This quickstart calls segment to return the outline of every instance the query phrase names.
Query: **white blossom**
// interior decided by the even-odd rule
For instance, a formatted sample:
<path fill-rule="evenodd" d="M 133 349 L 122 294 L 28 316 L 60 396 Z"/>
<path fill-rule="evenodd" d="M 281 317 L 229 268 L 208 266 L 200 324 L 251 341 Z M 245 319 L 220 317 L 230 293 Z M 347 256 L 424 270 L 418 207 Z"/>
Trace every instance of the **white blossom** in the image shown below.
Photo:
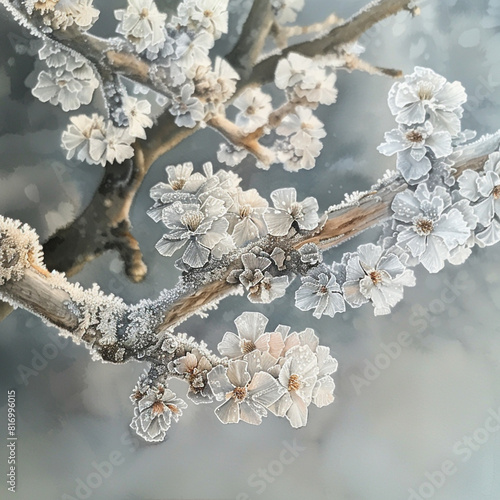
<path fill-rule="evenodd" d="M 407 268 L 394 253 L 384 253 L 382 247 L 372 244 L 366 244 L 359 247 L 357 251 L 348 257 L 346 271 L 346 281 L 343 286 L 346 301 L 353 307 L 358 307 L 370 300 L 374 307 L 374 315 L 390 314 L 391 310 L 403 297 L 403 286 L 415 286 L 415 279 L 413 271 Z"/>
<path fill-rule="evenodd" d="M 116 29 L 117 33 L 121 34 L 134 44 L 139 53 L 149 49 L 157 52 L 162 46 L 166 39 L 166 33 L 164 27 L 167 16 L 159 11 L 153 0 L 128 0 L 128 4 L 126 9 L 115 10 L 115 18 L 120 21 Z"/>
<path fill-rule="evenodd" d="M 153 123 L 152 119 L 148 116 L 151 114 L 151 104 L 146 100 L 139 100 L 128 95 L 124 100 L 124 110 L 129 122 L 128 132 L 131 136 L 146 139 L 145 129 L 152 127 Z"/>
<path fill-rule="evenodd" d="M 275 85 L 280 89 L 284 90 L 288 88 L 292 88 L 303 80 L 306 74 L 313 70 L 316 67 L 312 59 L 303 56 L 292 52 L 285 58 L 280 59 L 276 67 L 275 74 Z"/>
<path fill-rule="evenodd" d="M 317 149 L 318 142 L 321 150 L 321 144 L 320 139 L 326 136 L 323 123 L 313 115 L 312 109 L 301 106 L 298 106 L 293 113 L 287 115 L 283 120 L 276 130 L 279 135 L 289 136 L 290 144 L 295 148 L 300 150 Z"/>
<path fill-rule="evenodd" d="M 318 209 L 319 209 L 317 201 L 314 197 L 308 197 L 301 202 L 297 202 L 296 195 L 296 190 L 293 188 L 283 188 L 271 192 L 271 198 L 275 208 L 269 208 L 263 215 L 269 234 L 276 236 L 285 236 L 295 222 L 300 230 L 312 230 L 319 224 Z"/>
<path fill-rule="evenodd" d="M 45 71 L 41 71 L 38 76 L 38 80 L 36 85 L 32 90 L 32 94 L 42 102 L 49 102 L 54 105 L 60 105 L 64 112 L 70 111 L 78 109 L 82 105 L 89 104 L 92 100 L 94 90 L 100 85 L 92 69 L 84 60 L 71 57 L 71 62 L 67 56 L 65 66 L 49 68 Z M 69 66 L 72 70 L 67 70 Z"/>
<path fill-rule="evenodd" d="M 259 284 L 264 279 L 264 272 L 271 264 L 271 260 L 266 257 L 259 256 L 251 252 L 241 255 L 241 261 L 243 265 L 243 269 L 238 269 L 231 271 L 226 280 L 231 283 L 236 283 L 240 282 L 246 289 L 251 289 Z"/>
<path fill-rule="evenodd" d="M 175 98 L 170 108 L 170 113 L 176 117 L 175 122 L 178 126 L 183 127 L 181 126 L 192 128 L 198 123 L 204 119 L 205 115 L 204 107 L 200 100 L 192 95 L 194 91 L 194 86 L 190 83 L 186 83 L 181 89 L 180 95 Z"/>
<path fill-rule="evenodd" d="M 170 426 L 172 419 L 177 422 L 182 414 L 182 410 L 187 407 L 186 403 L 175 395 L 171 390 L 167 389 L 161 386 L 148 388 L 146 393 L 144 394 L 139 390 L 133 395 L 137 402 L 134 417 L 130 426 L 136 431 L 139 436 L 143 437 L 146 441 L 157 442 L 163 441 Z"/>
<path fill-rule="evenodd" d="M 195 76 L 196 70 L 199 66 L 210 66 L 210 61 L 208 54 L 214 43 L 213 37 L 207 31 L 201 31 L 191 37 L 186 33 L 182 33 L 176 41 L 176 45 L 175 54 L 177 58 L 176 63 L 182 68 L 183 68 L 188 78 L 191 78 Z"/>
<path fill-rule="evenodd" d="M 476 237 L 479 242 L 487 246 L 492 245 L 500 241 L 500 152 L 495 152 L 490 155 L 484 166 L 483 171 L 479 172 L 468 169 L 464 171 L 458 180 L 460 194 L 472 203 L 472 208 L 482 229 L 477 231 Z"/>
<path fill-rule="evenodd" d="M 396 116 L 396 121 L 401 124 L 410 125 L 422 123 L 428 118 L 436 130 L 444 130 L 454 136 L 460 132 L 461 126 L 460 120 L 463 112 L 462 104 L 466 102 L 467 98 L 463 86 L 458 82 L 450 83 L 444 78 L 428 68 L 416 67 L 413 74 L 406 76 L 404 82 L 396 82 L 390 90 L 388 101 L 392 114 Z"/>
<path fill-rule="evenodd" d="M 187 352 L 185 356 L 179 357 L 172 362 L 172 370 L 185 377 L 189 385 L 187 397 L 197 404 L 202 403 L 207 403 L 211 402 L 213 396 L 207 378 L 208 372 L 212 369 L 212 365 L 205 355 L 198 349 L 193 349 L 191 352 Z"/>
<path fill-rule="evenodd" d="M 434 273 L 443 268 L 444 262 L 449 256 L 449 252 L 467 241 L 471 233 L 470 229 L 461 211 L 452 205 L 451 197 L 445 188 L 438 186 L 430 192 L 425 183 L 420 183 L 414 193 L 408 189 L 401 193 L 397 194 L 392 204 L 395 220 L 401 222 L 397 227 L 398 231 L 397 240 L 398 244 L 402 249 L 410 252 L 412 256 L 417 258 L 429 272 Z"/>
<path fill-rule="evenodd" d="M 57 30 L 61 29 L 64 30 L 76 23 L 80 30 L 85 31 L 91 28 L 99 16 L 99 10 L 93 7 L 93 0 L 59 0 L 53 9 L 45 17 L 45 22 L 50 25 L 53 29 Z"/>
<path fill-rule="evenodd" d="M 134 155 L 134 148 L 130 145 L 134 142 L 134 138 L 129 134 L 127 128 L 122 128 L 116 127 L 110 122 L 106 125 L 106 130 L 102 133 L 94 129 L 89 142 L 89 155 L 93 163 L 98 163 L 103 166 L 107 163 L 112 163 L 114 162 L 121 163 Z"/>
<path fill-rule="evenodd" d="M 228 367 L 219 365 L 212 369 L 208 375 L 209 383 L 214 395 L 218 401 L 225 401 L 214 411 L 223 424 L 236 423 L 241 420 L 257 426 L 267 414 L 266 408 L 272 404 L 283 394 L 284 390 L 272 375 L 264 371 L 260 371 L 254 374 L 249 373 L 247 360 L 230 360 Z"/>
<path fill-rule="evenodd" d="M 54 43 L 49 40 L 45 40 L 38 52 L 39 59 L 44 61 L 46 65 L 50 68 L 55 67 L 60 67 L 66 65 L 67 63 L 68 56 L 71 57 L 68 52 L 61 49 L 61 47 Z"/>
<path fill-rule="evenodd" d="M 340 285 L 337 282 L 335 275 L 325 266 L 319 266 L 312 269 L 305 277 L 301 278 L 302 284 L 295 294 L 295 303 L 297 308 L 303 311 L 314 309 L 313 316 L 319 319 L 323 314 L 332 317 L 337 313 L 345 311 L 345 304 Z"/>
<path fill-rule="evenodd" d="M 398 152 L 397 167 L 407 182 L 412 184 L 421 180 L 430 170 L 432 166 L 430 158 L 427 156 L 430 150 L 436 158 L 442 158 L 451 154 L 453 152 L 451 134 L 447 131 L 435 131 L 430 121 L 426 121 L 423 125 L 409 128 L 407 127 L 401 127 L 390 131 L 385 134 L 385 142 L 378 147 L 378 151 L 385 155 L 390 156 Z"/>
<path fill-rule="evenodd" d="M 220 162 L 232 167 L 239 165 L 243 159 L 247 157 L 248 153 L 245 149 L 226 143 L 221 143 L 217 152 L 217 157 Z"/>
<path fill-rule="evenodd" d="M 228 231 L 231 235 L 234 241 L 236 246 L 241 247 L 246 243 L 266 234 L 266 226 L 263 219 L 263 215 L 268 207 L 268 202 L 260 196 L 257 190 L 253 189 L 245 191 L 240 189 L 234 198 L 234 202 L 232 206 L 228 211 L 227 217 L 230 223 L 230 227 Z"/>
<path fill-rule="evenodd" d="M 283 364 L 279 373 L 278 379 L 280 383 L 286 391 L 276 402 L 269 407 L 270 411 L 279 416 L 286 417 L 294 428 L 305 426 L 308 418 L 308 407 L 312 401 L 313 390 L 316 384 L 319 371 L 318 364 L 318 359 L 309 346 L 305 345 L 292 347 L 285 355 Z"/>
<path fill-rule="evenodd" d="M 186 26 L 191 30 L 196 32 L 200 30 L 206 30 L 217 40 L 223 33 L 227 33 L 228 29 L 228 13 L 227 8 L 228 0 L 185 0 L 179 4 L 178 9 L 177 16 L 173 19 L 173 23 Z"/>
<path fill-rule="evenodd" d="M 271 97 L 257 88 L 249 88 L 239 95 L 233 103 L 234 106 L 240 110 L 236 117 L 235 123 L 246 133 L 250 133 L 263 126 L 267 123 L 269 115 L 272 112 Z"/>
<path fill-rule="evenodd" d="M 62 145 L 67 151 L 67 159 L 71 159 L 76 155 L 78 160 L 90 163 L 95 163 L 90 154 L 90 145 L 92 140 L 102 140 L 106 128 L 104 118 L 94 113 L 91 117 L 84 115 L 74 116 L 70 118 L 71 123 L 62 135 Z"/>
<path fill-rule="evenodd" d="M 240 78 L 240 76 L 226 60 L 217 56 L 215 60 L 213 72 L 215 78 L 218 86 L 218 92 L 220 95 L 223 102 L 227 100 L 235 93 L 237 82 Z"/>
<path fill-rule="evenodd" d="M 269 320 L 263 314 L 256 312 L 244 312 L 234 320 L 238 334 L 230 332 L 226 332 L 222 340 L 218 345 L 218 349 L 222 356 L 226 356 L 232 359 L 239 358 L 257 349 L 263 352 L 267 351 L 269 347 L 269 334 L 264 331 Z"/>
<path fill-rule="evenodd" d="M 258 303 L 269 303 L 275 300 L 275 299 L 283 297 L 289 284 L 289 280 L 287 276 L 274 276 L 270 273 L 266 271 L 264 274 L 264 278 L 255 286 L 250 289 L 250 293 L 248 294 L 248 298 L 251 302 Z"/>
<path fill-rule="evenodd" d="M 193 268 L 201 267 L 207 263 L 212 249 L 225 237 L 229 223 L 223 216 L 226 212 L 223 201 L 210 196 L 201 204 L 184 204 L 176 202 L 164 208 L 162 215 L 163 222 L 170 231 L 155 245 L 157 249 L 162 255 L 171 256 L 178 250 L 187 245 L 182 257 L 184 263 Z"/>

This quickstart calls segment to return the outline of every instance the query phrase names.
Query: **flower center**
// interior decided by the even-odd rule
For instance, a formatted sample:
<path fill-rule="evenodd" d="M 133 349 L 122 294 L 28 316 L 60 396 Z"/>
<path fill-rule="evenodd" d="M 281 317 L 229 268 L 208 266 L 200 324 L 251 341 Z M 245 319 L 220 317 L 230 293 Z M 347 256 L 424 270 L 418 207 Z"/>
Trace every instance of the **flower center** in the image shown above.
<path fill-rule="evenodd" d="M 64 87 L 67 83 L 67 81 L 65 80 L 61 80 L 63 79 L 59 80 L 58 81 L 57 83 L 59 87 Z"/>
<path fill-rule="evenodd" d="M 269 291 L 270 290 L 272 289 L 272 284 L 271 280 L 267 279 L 264 279 L 261 284 L 264 289 Z"/>
<path fill-rule="evenodd" d="M 239 211 L 241 219 L 242 218 L 248 217 L 251 213 L 252 211 L 252 207 L 249 205 L 244 205 L 240 207 L 240 211 Z"/>
<path fill-rule="evenodd" d="M 209 10 L 205 10 L 203 14 L 205 18 L 211 18 L 213 16 L 213 12 Z"/>
<path fill-rule="evenodd" d="M 245 340 L 242 341 L 241 349 L 244 355 L 252 352 L 256 349 L 256 347 L 253 341 Z"/>
<path fill-rule="evenodd" d="M 377 270 L 372 270 L 369 275 L 374 285 L 380 284 L 382 281 L 382 274 L 381 272 Z"/>
<path fill-rule="evenodd" d="M 254 115 L 256 111 L 255 107 L 253 106 L 248 106 L 246 110 L 246 114 L 249 115 Z"/>
<path fill-rule="evenodd" d="M 495 200 L 499 199 L 500 197 L 500 185 L 496 185 L 498 186 L 495 186 L 492 193 Z"/>
<path fill-rule="evenodd" d="M 154 416 L 159 415 L 160 415 L 164 412 L 165 406 L 165 404 L 161 401 L 158 400 L 153 403 L 151 409 L 152 409 L 152 413 Z"/>
<path fill-rule="evenodd" d="M 170 404 L 166 404 L 167 407 L 172 413 L 177 414 L 181 411 L 179 409 L 176 405 Z"/>
<path fill-rule="evenodd" d="M 418 96 L 422 101 L 427 100 L 431 100 L 433 96 L 433 88 L 432 84 L 428 83 L 422 83 L 420 86 L 418 93 Z"/>
<path fill-rule="evenodd" d="M 191 231 L 196 231 L 196 230 L 204 219 L 203 213 L 199 211 L 189 211 L 182 215 L 181 220 L 180 218 L 181 223 Z"/>
<path fill-rule="evenodd" d="M 180 190 L 184 187 L 186 183 L 186 179 L 179 178 L 171 182 L 170 184 L 173 190 Z"/>
<path fill-rule="evenodd" d="M 141 12 L 140 13 L 140 18 L 143 19 L 149 16 L 149 10 L 147 8 L 143 8 Z"/>
<path fill-rule="evenodd" d="M 301 203 L 295 202 L 293 203 L 292 203 L 289 209 L 289 212 L 292 217 L 297 220 L 297 219 L 302 218 L 303 215 Z"/>
<path fill-rule="evenodd" d="M 301 386 L 300 380 L 298 375 L 294 374 L 292 374 L 289 379 L 288 386 L 288 391 L 294 391 L 298 390 Z"/>
<path fill-rule="evenodd" d="M 141 391 L 137 390 L 136 390 L 133 395 L 134 400 L 138 401 L 142 399 L 144 395 Z"/>
<path fill-rule="evenodd" d="M 327 294 L 328 292 L 328 288 L 324 285 L 322 285 L 319 290 L 319 293 L 322 294 Z"/>
<path fill-rule="evenodd" d="M 246 388 L 244 387 L 236 387 L 232 392 L 232 397 L 237 401 L 242 401 L 245 399 L 247 392 Z"/>
<path fill-rule="evenodd" d="M 422 142 L 423 140 L 423 135 L 415 130 L 410 130 L 406 135 L 406 139 L 411 142 L 416 143 Z"/>
<path fill-rule="evenodd" d="M 426 236 L 430 234 L 433 230 L 434 226 L 433 222 L 429 219 L 421 218 L 423 219 L 418 219 L 415 223 L 414 227 L 418 235 L 422 236 Z"/>

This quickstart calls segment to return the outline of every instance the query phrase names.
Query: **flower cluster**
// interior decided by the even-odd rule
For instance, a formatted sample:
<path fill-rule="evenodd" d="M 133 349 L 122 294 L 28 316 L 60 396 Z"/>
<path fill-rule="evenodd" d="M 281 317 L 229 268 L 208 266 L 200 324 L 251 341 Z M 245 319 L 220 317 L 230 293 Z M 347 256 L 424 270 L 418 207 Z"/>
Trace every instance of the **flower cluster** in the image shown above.
<path fill-rule="evenodd" d="M 286 92 L 288 103 L 293 106 L 294 110 L 286 115 L 280 123 L 276 130 L 277 134 L 286 138 L 278 141 L 275 146 L 278 160 L 282 162 L 286 170 L 293 171 L 313 168 L 323 146 L 321 140 L 326 135 L 323 123 L 313 115 L 312 110 L 320 104 L 330 105 L 337 100 L 336 75 L 333 71 L 327 71 L 330 66 L 326 60 L 319 62 L 295 53 L 291 53 L 285 58 L 279 61 L 275 73 L 275 85 Z"/>
<path fill-rule="evenodd" d="M 295 188 L 278 189 L 270 194 L 275 208 L 269 208 L 266 200 L 254 189 L 244 191 L 239 185 L 241 179 L 235 174 L 221 170 L 214 174 L 211 162 L 204 164 L 204 173 L 193 173 L 193 166 L 190 162 L 174 166 L 167 166 L 168 183 L 160 183 L 154 186 L 150 193 L 156 204 L 147 213 L 156 222 L 162 221 L 169 231 L 155 246 L 162 255 L 171 256 L 177 251 L 185 247 L 181 262 L 192 268 L 202 267 L 212 258 L 218 259 L 236 248 L 241 248 L 267 234 L 274 236 L 286 236 L 292 231 L 311 231 L 319 225 L 318 204 L 315 198 L 309 197 L 298 203 Z M 287 276 L 275 277 L 273 272 L 282 268 L 282 262 L 277 262 L 275 253 L 271 256 L 257 247 L 241 257 L 242 268 L 232 272 L 230 277 L 235 283 L 239 280 L 249 292 L 249 298 L 255 302 L 268 302 L 283 295 L 288 283 Z M 275 264 L 270 268 L 272 259 Z"/>
<path fill-rule="evenodd" d="M 99 10 L 93 7 L 93 0 L 38 0 L 32 4 L 32 9 L 27 8 L 29 13 L 36 11 L 42 14 L 44 23 L 51 28 L 55 30 L 65 30 L 69 27 L 76 25 L 79 30 L 86 31 L 92 27 L 99 17 Z"/>
<path fill-rule="evenodd" d="M 404 179 L 410 184 L 418 184 L 428 179 L 433 162 L 448 157 L 452 152 L 453 141 L 461 136 L 461 121 L 466 95 L 462 85 L 458 82 L 451 83 L 428 68 L 417 67 L 412 75 L 406 76 L 404 82 L 396 82 L 390 90 L 388 102 L 390 109 L 400 127 L 385 134 L 385 143 L 378 148 L 381 153 L 389 156 L 397 153 L 397 167 Z"/>
<path fill-rule="evenodd" d="M 258 303 L 269 303 L 276 299 L 285 295 L 289 282 L 288 276 L 278 274 L 285 269 L 275 257 L 276 256 L 268 254 L 258 247 L 254 247 L 250 252 L 241 255 L 241 262 L 244 268 L 231 271 L 226 280 L 230 283 L 240 283 L 248 292 L 248 298 L 251 302 Z"/>
<path fill-rule="evenodd" d="M 224 423 L 236 423 L 241 420 L 258 425 L 267 414 L 267 410 L 280 417 L 286 417 L 294 428 L 305 426 L 308 418 L 308 406 L 312 403 L 319 407 L 332 403 L 334 399 L 333 393 L 335 385 L 331 376 L 337 370 L 337 362 L 330 354 L 328 347 L 319 346 L 318 338 L 311 329 L 290 333 L 290 328 L 280 324 L 274 331 L 266 332 L 267 318 L 259 313 L 244 313 L 235 320 L 238 334 L 227 332 L 218 347 L 221 354 L 229 358 L 228 366 L 218 365 L 208 375 L 209 384 L 217 401 L 224 401 L 216 410 L 217 417 Z"/>
<path fill-rule="evenodd" d="M 111 163 L 115 161 L 121 164 L 124 160 L 133 157 L 134 151 L 131 145 L 135 138 L 129 132 L 129 128 L 121 128 L 114 126 L 111 121 L 105 121 L 100 115 L 94 114 L 91 117 L 84 115 L 75 116 L 70 118 L 71 123 L 62 135 L 62 145 L 67 151 L 67 158 L 70 159 L 76 156 L 78 160 L 93 164 L 101 164 L 103 167 L 107 162 Z"/>
<path fill-rule="evenodd" d="M 267 203 L 255 190 L 243 191 L 239 186 L 241 179 L 234 174 L 220 170 L 214 174 L 211 163 L 204 164 L 204 173 L 193 173 L 193 165 L 189 163 L 167 167 L 168 183 L 159 183 L 151 189 L 151 197 L 155 200 L 155 204 L 147 213 L 157 222 L 161 220 L 169 231 L 163 237 L 156 246 L 160 253 L 170 256 L 178 250 L 186 246 L 181 261 L 190 267 L 203 267 L 211 257 L 219 259 L 237 246 L 241 246 L 267 233 L 262 214 L 267 209 Z"/>
<path fill-rule="evenodd" d="M 130 398 L 134 405 L 134 417 L 130 425 L 131 428 L 135 430 L 137 434 L 147 441 L 152 442 L 160 442 L 164 440 L 173 419 L 176 423 L 182 415 L 182 410 L 186 408 L 187 404 L 161 383 L 148 385 L 143 378 L 142 384 L 140 381 Z"/>
<path fill-rule="evenodd" d="M 54 105 L 60 105 L 64 112 L 78 109 L 82 105 L 86 105 L 91 102 L 95 89 L 99 86 L 99 82 L 95 76 L 92 68 L 87 64 L 83 58 L 76 55 L 64 54 L 59 51 L 51 52 L 47 43 L 40 51 L 40 59 L 44 58 L 47 65 L 47 70 L 40 71 L 36 85 L 32 90 L 32 94 L 42 102 L 49 102 Z"/>

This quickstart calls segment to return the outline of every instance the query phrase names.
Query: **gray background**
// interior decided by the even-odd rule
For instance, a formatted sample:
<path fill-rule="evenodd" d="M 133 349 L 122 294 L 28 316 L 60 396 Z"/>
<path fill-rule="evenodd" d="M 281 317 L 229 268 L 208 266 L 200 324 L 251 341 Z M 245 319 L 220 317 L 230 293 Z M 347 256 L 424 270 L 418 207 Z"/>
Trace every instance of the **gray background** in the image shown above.
<path fill-rule="evenodd" d="M 100 463 L 120 453 L 120 464 L 91 491 L 91 499 L 230 499 L 244 492 L 251 498 L 301 498 L 347 500 L 402 500 L 410 497 L 410 488 L 439 500 L 499 499 L 500 490 L 500 433 L 482 431 L 490 411 L 500 409 L 500 280 L 498 246 L 478 251 L 460 268 L 448 266 L 436 276 L 417 269 L 417 287 L 406 290 L 405 299 L 390 316 L 374 318 L 370 305 L 321 321 L 292 307 L 295 282 L 287 296 L 259 309 L 241 297 L 227 299 L 205 321 L 194 316 L 181 329 L 214 347 L 242 310 L 259 310 L 270 317 L 270 324 L 285 323 L 298 330 L 311 325 L 339 361 L 335 404 L 320 410 L 312 407 L 308 427 L 295 431 L 283 420 L 269 416 L 260 427 L 220 425 L 211 406 L 189 406 L 179 424 L 173 426 L 165 443 L 151 446 L 136 440 L 127 429 L 133 412 L 128 397 L 143 367 L 137 363 L 115 366 L 92 362 L 86 347 L 63 342 L 46 366 L 33 365 L 34 356 L 55 345 L 56 332 L 28 313 L 17 311 L 0 324 L 0 436 L 6 436 L 6 390 L 17 389 L 18 444 L 17 499 L 62 499 L 64 494 L 77 498 L 77 482 L 95 479 L 93 462 Z M 100 167 L 66 161 L 59 147 L 61 132 L 69 117 L 57 108 L 35 101 L 22 83 L 33 65 L 32 57 L 15 54 L 8 37 L 23 35 L 13 23 L 0 19 L 0 213 L 19 218 L 35 227 L 43 239 L 76 216 L 88 203 L 102 173 Z M 481 133 L 494 132 L 500 125 L 500 2 L 456 0 L 422 1 L 422 15 L 414 20 L 405 12 L 380 24 L 361 39 L 369 61 L 411 72 L 415 65 L 428 66 L 452 80 L 461 80 L 470 97 L 463 124 Z M 338 79 L 339 103 L 318 112 L 329 134 L 315 170 L 291 175 L 275 165 L 267 174 L 246 163 L 238 168 L 245 188 L 257 187 L 264 196 L 277 187 L 296 186 L 301 196 L 316 195 L 322 208 L 341 200 L 344 192 L 366 188 L 394 164 L 374 149 L 394 123 L 385 101 L 392 82 L 387 78 L 341 72 Z M 141 188 L 131 214 L 134 229 L 151 272 L 143 284 L 129 284 L 115 254 L 109 253 L 90 264 L 75 278 L 87 287 L 96 280 L 104 291 L 120 294 L 127 302 L 154 296 L 177 281 L 173 262 L 158 255 L 153 247 L 162 230 L 145 215 L 150 187 L 164 177 L 164 165 L 190 160 L 200 169 L 203 161 L 215 161 L 218 139 L 214 132 L 206 129 L 194 135 L 155 164 Z M 339 1 L 309 0 L 299 22 L 306 24 L 322 19 L 335 4 L 337 13 L 346 17 L 364 4 L 365 0 Z M 371 363 L 383 363 L 383 345 L 396 342 L 401 331 L 411 335 L 412 344 L 360 388 L 353 383 Z M 121 2 L 95 1 L 104 10 L 94 32 L 106 34 L 114 27 L 111 10 Z M 426 486 L 427 476 L 451 460 L 454 470 L 441 487 Z M 377 236 L 374 230 L 326 255 L 327 262 Z M 474 433 L 481 442 L 469 455 L 457 453 L 456 443 Z M 292 463 L 278 464 L 285 443 L 294 443 L 303 449 Z M 275 475 L 262 492 L 254 481 L 260 467 Z M 231 0 L 232 20 L 241 19 L 250 2 Z M 22 383 L 20 367 L 36 368 L 37 374 Z M 454 294 L 447 289 L 461 271 L 461 290 Z M 7 472 L 6 448 L 2 445 L 0 470 Z M 222 54 L 234 39 L 234 33 L 216 49 Z M 5 483 L 0 485 L 0 498 L 9 498 Z M 177 392 L 183 396 L 186 387 L 179 383 Z"/>

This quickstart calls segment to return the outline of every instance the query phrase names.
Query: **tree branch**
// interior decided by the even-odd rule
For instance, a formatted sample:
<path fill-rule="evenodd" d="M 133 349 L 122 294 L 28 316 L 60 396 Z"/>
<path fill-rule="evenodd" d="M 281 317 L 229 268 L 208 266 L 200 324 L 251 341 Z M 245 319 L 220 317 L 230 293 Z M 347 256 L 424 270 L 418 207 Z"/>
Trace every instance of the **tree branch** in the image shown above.
<path fill-rule="evenodd" d="M 118 251 L 125 263 L 125 270 L 131 281 L 139 281 L 145 277 L 146 269 L 137 242 L 131 235 L 131 226 L 128 214 L 136 192 L 153 162 L 198 129 L 178 128 L 169 112 L 165 112 L 150 131 L 145 141 L 139 140 L 135 143 L 136 154 L 133 159 L 121 164 L 106 164 L 103 178 L 89 206 L 71 224 L 55 233 L 44 245 L 46 266 L 72 275 L 79 271 L 83 265 L 110 249 Z M 81 53 L 96 64 L 101 65 L 104 56 L 112 69 L 117 73 L 149 86 L 156 91 L 165 92 L 165 84 L 156 78 L 152 79 L 151 63 L 138 57 L 126 41 L 121 40 L 118 46 L 110 41 L 71 29 L 54 31 L 51 35 L 55 41 Z M 256 65 L 248 78 L 241 78 L 239 91 L 256 82 L 256 75 L 261 75 L 264 67 L 271 72 L 266 78 L 271 80 L 277 62 L 289 52 L 303 50 L 305 54 L 313 55 L 322 53 L 323 47 L 341 45 L 358 37 L 378 21 L 407 7 L 410 1 L 396 0 L 383 0 L 370 6 L 330 32 L 326 37 L 290 47 L 281 54 L 267 59 Z M 260 51 L 271 26 L 269 22 L 269 0 L 255 0 L 240 38 L 228 57 L 234 61 L 243 50 L 248 50 L 250 55 L 246 61 L 253 64 Z M 257 148 L 261 148 L 265 156 L 266 151 L 255 141 L 244 146 L 252 152 Z M 256 27 L 260 30 L 260 36 L 255 36 Z"/>
<path fill-rule="evenodd" d="M 290 53 L 297 53 L 309 57 L 320 55 L 333 54 L 342 46 L 355 41 L 375 24 L 403 10 L 408 10 L 416 16 L 418 9 L 410 7 L 414 0 L 380 0 L 370 4 L 340 25 L 335 27 L 328 33 L 322 37 L 292 45 L 284 49 L 278 54 L 273 55 L 264 59 L 254 66 L 252 73 L 244 85 L 262 85 L 272 81 L 276 67 L 279 61 Z"/>
<path fill-rule="evenodd" d="M 226 279 L 232 270 L 241 267 L 240 256 L 248 249 L 243 249 L 232 255 L 230 265 L 221 261 L 205 268 L 195 269 L 181 277 L 177 286 L 171 290 L 164 290 L 155 301 L 143 301 L 135 306 L 124 307 L 120 317 L 122 328 L 126 329 L 132 316 L 130 312 L 140 310 L 142 315 L 152 311 L 156 313 L 149 325 L 152 331 L 145 330 L 140 333 L 146 337 L 150 333 L 159 334 L 173 328 L 184 321 L 190 316 L 211 307 L 225 297 L 242 291 L 241 285 L 230 283 Z M 328 210 L 328 219 L 315 230 L 284 237 L 267 236 L 251 244 L 251 248 L 257 245 L 270 254 L 274 249 L 281 248 L 289 257 L 306 243 L 314 243 L 323 249 L 332 248 L 370 228 L 381 224 L 391 217 L 391 205 L 395 195 L 408 187 L 400 175 L 394 177 L 375 186 L 371 192 L 361 196 L 354 202 L 341 204 Z M 39 315 L 54 325 L 71 333 L 82 328 L 82 318 L 77 308 L 68 306 L 76 301 L 75 296 L 83 296 L 79 289 L 72 295 L 72 284 L 67 284 L 61 276 L 55 276 L 29 261 L 21 279 L 11 280 L 0 286 L 0 296 Z M 461 160 L 455 166 L 455 177 L 459 176 L 465 169 L 482 170 L 490 152 L 499 148 L 500 134 L 495 134 L 464 148 Z M 119 299 L 102 295 L 103 308 L 112 305 L 120 311 Z M 91 339 L 95 349 L 102 336 L 96 334 L 96 325 L 85 340 Z M 11 256 L 0 261 L 6 267 L 12 261 L 16 266 L 18 261 Z M 103 358 L 108 360 L 117 354 L 114 350 L 107 352 L 105 348 Z M 2 241 L 0 237 L 0 255 L 9 255 L 10 248 L 2 248 Z M 132 351 L 126 355 L 121 354 L 121 359 L 134 356 Z"/>
<path fill-rule="evenodd" d="M 273 24 L 274 16 L 271 7 L 270 0 L 254 0 L 252 7 L 243 27 L 242 32 L 237 42 L 231 51 L 225 58 L 235 69 L 244 80 L 249 75 L 258 57 L 260 56 L 266 40 Z"/>

